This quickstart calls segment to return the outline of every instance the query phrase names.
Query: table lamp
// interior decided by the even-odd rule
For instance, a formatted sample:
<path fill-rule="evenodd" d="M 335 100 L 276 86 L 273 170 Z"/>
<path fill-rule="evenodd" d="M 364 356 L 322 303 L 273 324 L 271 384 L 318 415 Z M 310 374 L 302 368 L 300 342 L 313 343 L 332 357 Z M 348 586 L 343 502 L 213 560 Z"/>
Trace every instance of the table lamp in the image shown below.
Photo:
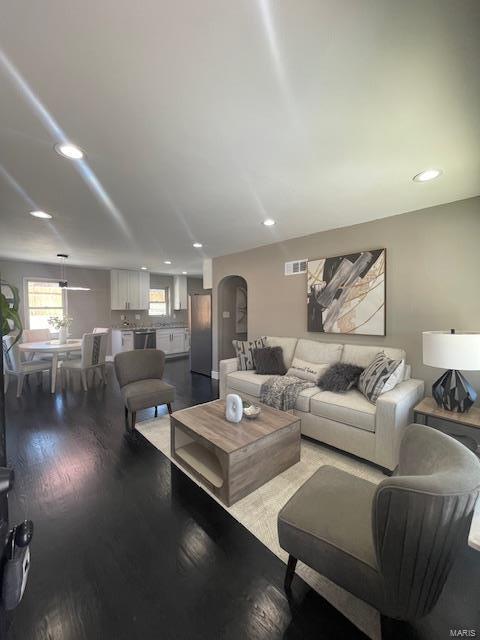
<path fill-rule="evenodd" d="M 429 366 L 448 369 L 432 386 L 432 393 L 438 405 L 449 411 L 466 412 L 473 404 L 477 398 L 476 392 L 459 370 L 480 370 L 480 332 L 456 332 L 454 328 L 448 331 L 435 331 L 423 332 L 423 363 Z"/>

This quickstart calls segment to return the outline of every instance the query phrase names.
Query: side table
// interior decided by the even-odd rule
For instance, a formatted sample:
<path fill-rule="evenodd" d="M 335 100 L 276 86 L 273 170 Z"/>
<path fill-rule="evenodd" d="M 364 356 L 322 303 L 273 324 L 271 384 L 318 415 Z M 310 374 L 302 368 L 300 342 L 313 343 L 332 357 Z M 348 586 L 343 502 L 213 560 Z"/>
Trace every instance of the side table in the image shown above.
<path fill-rule="evenodd" d="M 480 409 L 476 407 L 472 407 L 468 412 L 462 413 L 449 411 L 439 407 L 433 397 L 427 397 L 414 407 L 413 414 L 414 422 L 418 422 L 418 416 L 423 416 L 423 423 L 428 426 L 429 418 L 435 418 L 459 425 L 465 426 L 471 428 L 478 429 L 477 438 L 480 438 Z M 477 452 L 478 446 L 478 441 L 474 438 L 469 436 L 450 434 L 460 441 L 472 451 Z"/>

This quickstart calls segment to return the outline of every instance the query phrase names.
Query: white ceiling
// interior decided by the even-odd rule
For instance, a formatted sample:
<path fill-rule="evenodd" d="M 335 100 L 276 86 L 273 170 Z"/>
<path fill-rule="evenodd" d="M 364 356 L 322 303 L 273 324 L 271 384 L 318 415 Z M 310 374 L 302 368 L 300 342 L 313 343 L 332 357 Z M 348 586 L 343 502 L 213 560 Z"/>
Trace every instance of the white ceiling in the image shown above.
<path fill-rule="evenodd" d="M 476 0 L 144 0 L 50 0 L 43 2 L 1 0 L 0 41 L 0 256 L 53 262 L 59 250 L 72 254 L 69 264 L 127 267 L 147 266 L 154 271 L 199 272 L 203 255 L 216 256 L 296 236 L 479 195 L 480 3 Z M 53 144 L 65 136 L 87 151 L 87 164 L 76 164 L 54 154 Z M 444 175 L 432 183 L 414 184 L 410 177 L 429 166 L 442 167 Z M 52 222 L 37 221 L 27 214 L 33 206 L 54 213 Z M 264 228 L 259 222 L 268 216 L 278 221 L 274 228 Z M 205 244 L 202 251 L 191 248 L 195 239 Z M 170 269 L 162 265 L 165 258 L 174 261 Z"/>

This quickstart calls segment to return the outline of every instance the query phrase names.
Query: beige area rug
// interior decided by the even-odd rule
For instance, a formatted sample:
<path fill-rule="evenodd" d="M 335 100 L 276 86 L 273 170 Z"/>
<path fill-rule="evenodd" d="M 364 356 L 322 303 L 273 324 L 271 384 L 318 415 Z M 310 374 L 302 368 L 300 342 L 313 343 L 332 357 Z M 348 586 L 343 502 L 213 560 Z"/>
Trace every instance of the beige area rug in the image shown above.
<path fill-rule="evenodd" d="M 320 445 L 302 439 L 301 461 L 232 506 L 228 508 L 186 471 L 182 470 L 267 547 L 286 564 L 288 555 L 279 547 L 277 532 L 277 516 L 279 511 L 298 488 L 318 469 L 324 465 L 331 465 L 374 483 L 380 482 L 385 476 L 373 467 Z M 349 619 L 355 625 L 373 640 L 381 640 L 379 613 L 367 604 L 320 575 L 299 561 L 296 571 L 309 585 Z M 179 466 L 171 457 L 170 444 L 170 423 L 168 415 L 154 420 L 137 423 L 136 429 L 175 464 Z"/>

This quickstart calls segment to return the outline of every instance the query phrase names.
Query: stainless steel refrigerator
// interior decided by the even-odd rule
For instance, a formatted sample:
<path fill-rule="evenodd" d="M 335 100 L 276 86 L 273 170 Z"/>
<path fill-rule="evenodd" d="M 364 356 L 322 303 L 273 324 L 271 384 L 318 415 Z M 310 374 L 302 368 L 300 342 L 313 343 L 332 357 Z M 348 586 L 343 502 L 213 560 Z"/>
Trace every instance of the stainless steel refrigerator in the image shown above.
<path fill-rule="evenodd" d="M 196 293 L 192 293 L 190 297 L 190 305 L 189 312 L 190 320 L 191 344 L 190 357 L 191 371 L 211 377 L 212 361 L 212 311 L 211 294 Z"/>

